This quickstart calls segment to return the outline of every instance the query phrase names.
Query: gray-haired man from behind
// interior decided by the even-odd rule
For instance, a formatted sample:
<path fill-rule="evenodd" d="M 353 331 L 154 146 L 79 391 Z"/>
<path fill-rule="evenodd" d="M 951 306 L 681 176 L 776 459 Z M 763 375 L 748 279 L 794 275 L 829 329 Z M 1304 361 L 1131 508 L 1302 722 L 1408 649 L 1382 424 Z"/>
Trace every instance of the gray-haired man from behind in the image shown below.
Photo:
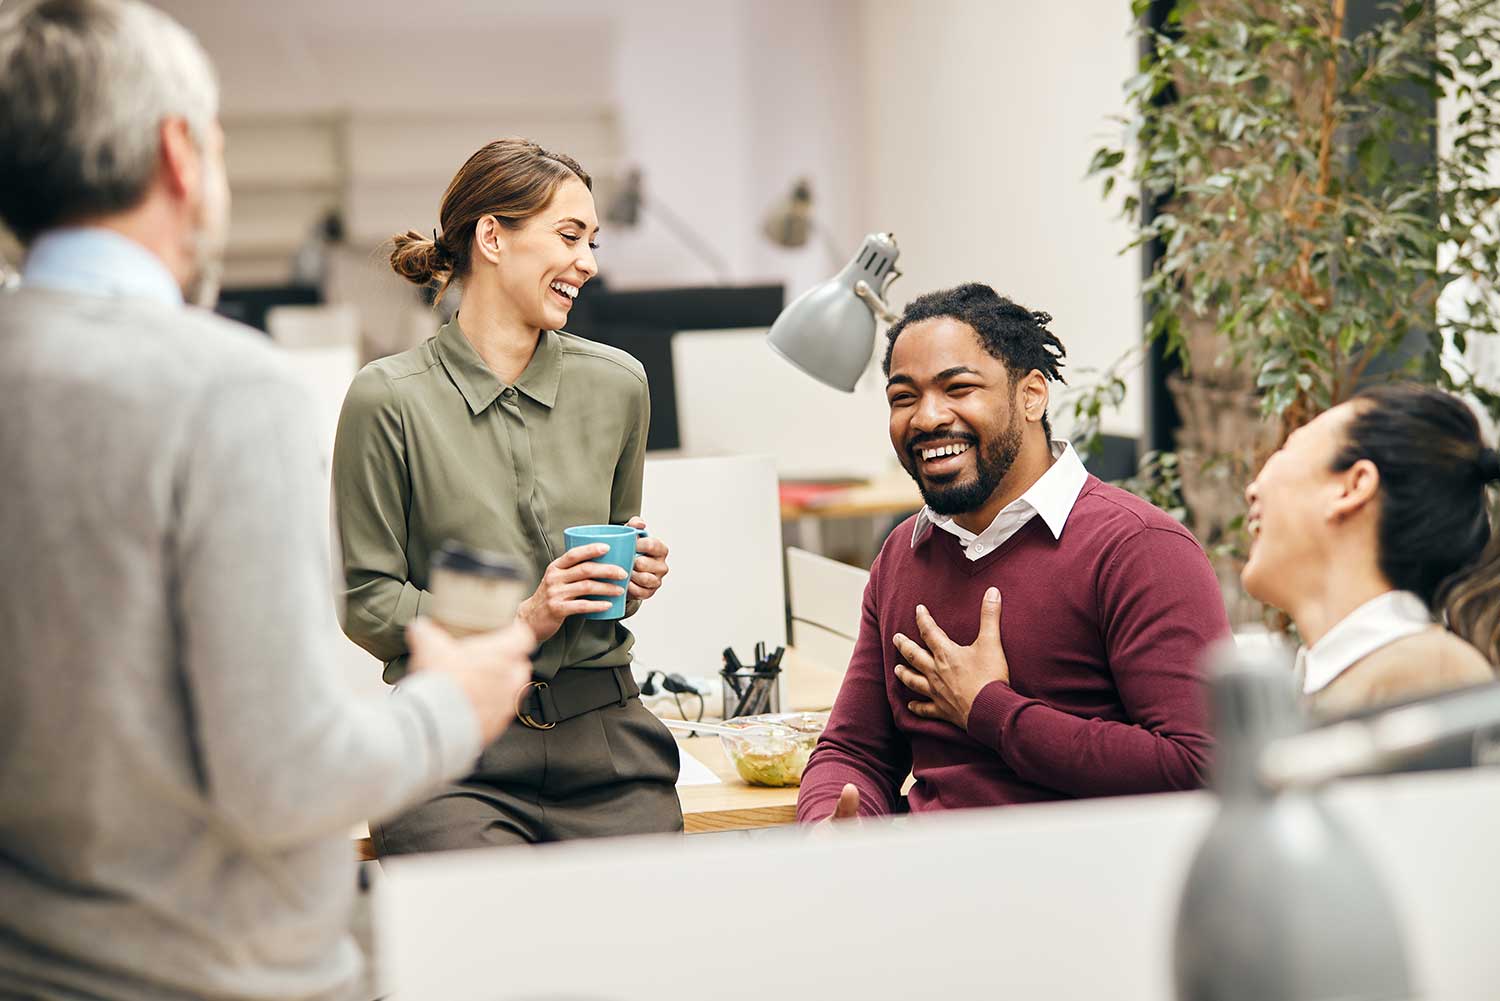
<path fill-rule="evenodd" d="M 0 7 L 0 216 L 28 248 L 20 289 L 0 291 L 0 465 L 8 480 L 0 504 L 0 636 L 0 997 L 55 1000 L 342 999 L 358 980 L 360 955 L 348 931 L 355 887 L 351 826 L 390 814 L 465 770 L 512 716 L 533 640 L 523 626 L 459 641 L 419 621 L 410 640 L 421 671 L 389 698 L 358 702 L 336 680 L 326 489 L 309 403 L 260 337 L 182 301 L 211 299 L 228 207 L 214 72 L 192 36 L 163 14 L 130 0 L 48 0 Z"/>

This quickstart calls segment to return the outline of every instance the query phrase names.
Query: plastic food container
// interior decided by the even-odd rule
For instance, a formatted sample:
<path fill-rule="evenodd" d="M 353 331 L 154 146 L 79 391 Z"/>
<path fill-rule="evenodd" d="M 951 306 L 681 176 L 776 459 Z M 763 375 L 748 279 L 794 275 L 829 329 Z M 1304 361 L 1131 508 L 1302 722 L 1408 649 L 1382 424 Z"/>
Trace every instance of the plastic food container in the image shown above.
<path fill-rule="evenodd" d="M 752 785 L 776 787 L 798 786 L 809 758 L 827 723 L 829 713 L 780 713 L 739 717 L 725 721 L 724 725 L 743 732 L 720 735 L 727 756 L 743 780 Z"/>

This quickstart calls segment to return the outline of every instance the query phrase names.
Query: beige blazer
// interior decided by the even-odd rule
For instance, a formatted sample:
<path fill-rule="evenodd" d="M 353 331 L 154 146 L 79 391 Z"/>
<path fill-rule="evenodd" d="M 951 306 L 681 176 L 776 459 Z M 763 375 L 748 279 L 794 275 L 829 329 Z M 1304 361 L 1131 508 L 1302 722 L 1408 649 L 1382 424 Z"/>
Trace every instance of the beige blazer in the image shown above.
<path fill-rule="evenodd" d="M 1333 718 L 1454 689 L 1496 680 L 1495 670 L 1473 646 L 1441 626 L 1434 626 L 1381 647 L 1350 666 L 1325 687 L 1304 697 L 1310 713 L 1317 718 Z"/>

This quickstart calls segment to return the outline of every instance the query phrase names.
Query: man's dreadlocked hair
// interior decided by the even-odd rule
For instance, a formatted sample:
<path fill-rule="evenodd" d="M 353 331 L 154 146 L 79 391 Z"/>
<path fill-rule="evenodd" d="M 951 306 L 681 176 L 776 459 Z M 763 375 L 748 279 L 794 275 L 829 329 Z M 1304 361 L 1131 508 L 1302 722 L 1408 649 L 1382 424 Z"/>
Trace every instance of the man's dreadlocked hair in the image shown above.
<path fill-rule="evenodd" d="M 1052 318 L 1045 311 L 1032 311 L 996 293 L 990 286 L 979 283 L 969 283 L 923 295 L 909 302 L 898 321 L 889 327 L 887 348 L 882 368 L 888 376 L 895 341 L 910 323 L 946 316 L 969 325 L 977 334 L 986 351 L 1006 365 L 1012 387 L 1033 369 L 1049 380 L 1065 383 L 1060 371 L 1066 351 L 1061 342 L 1046 327 Z M 1041 427 L 1050 443 L 1051 437 L 1050 423 L 1044 411 Z"/>

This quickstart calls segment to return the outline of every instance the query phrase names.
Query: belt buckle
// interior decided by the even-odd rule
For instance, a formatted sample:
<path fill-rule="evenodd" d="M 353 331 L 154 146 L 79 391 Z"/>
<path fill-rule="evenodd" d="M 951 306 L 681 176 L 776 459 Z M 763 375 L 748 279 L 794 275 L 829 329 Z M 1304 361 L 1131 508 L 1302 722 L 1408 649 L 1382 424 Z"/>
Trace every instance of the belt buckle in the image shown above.
<path fill-rule="evenodd" d="M 548 682 L 532 681 L 527 684 L 518 695 L 516 714 L 521 723 L 529 728 L 540 730 L 549 730 L 555 727 L 556 723 L 547 723 L 539 722 L 523 710 L 523 706 L 529 694 L 535 689 L 538 694 L 549 687 Z"/>

